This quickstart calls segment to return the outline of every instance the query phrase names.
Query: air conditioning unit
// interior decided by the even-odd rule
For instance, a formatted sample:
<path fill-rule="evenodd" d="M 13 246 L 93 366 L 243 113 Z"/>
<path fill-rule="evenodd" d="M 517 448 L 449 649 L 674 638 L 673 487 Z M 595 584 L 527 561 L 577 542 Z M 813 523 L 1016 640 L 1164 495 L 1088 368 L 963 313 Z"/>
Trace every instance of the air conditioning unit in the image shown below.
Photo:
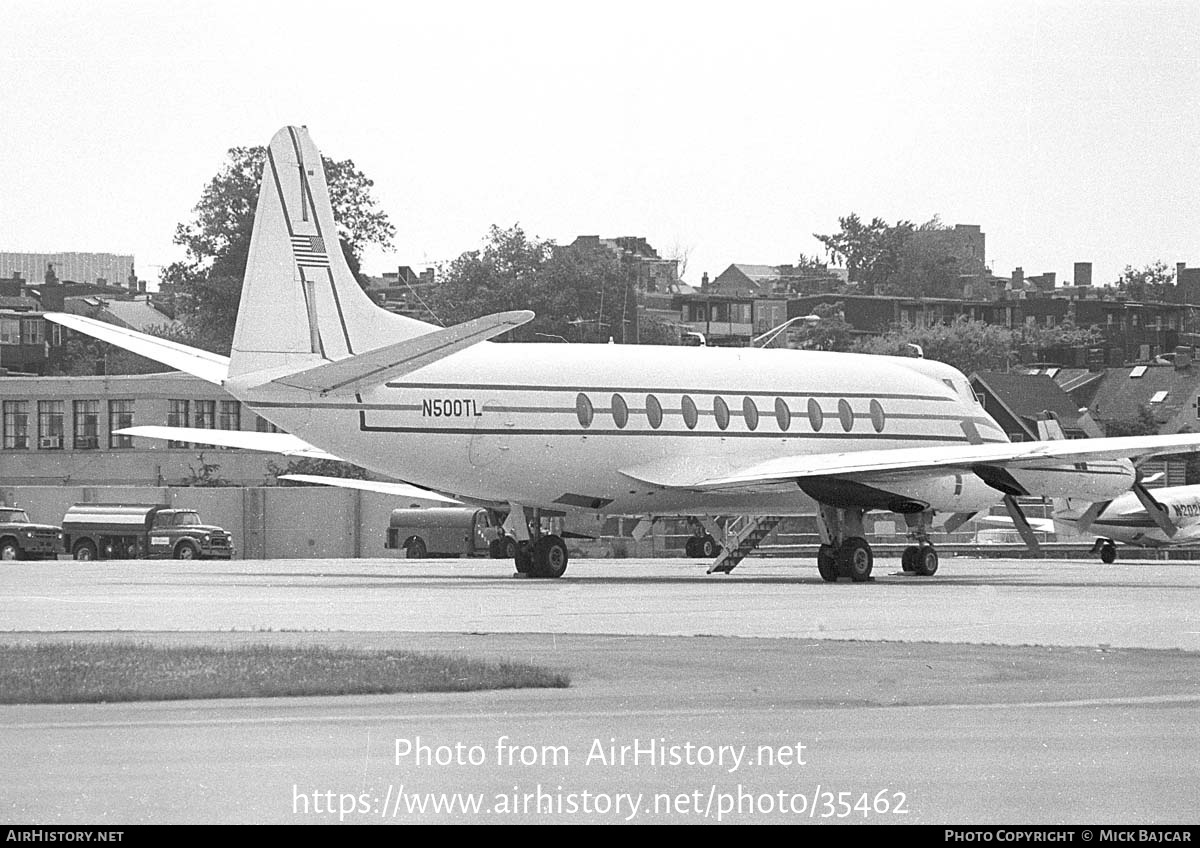
<path fill-rule="evenodd" d="M 62 436 L 51 436 L 49 437 L 41 437 L 39 440 L 39 449 L 62 449 Z"/>
<path fill-rule="evenodd" d="M 87 450 L 88 449 L 98 449 L 98 437 L 94 436 L 88 437 L 75 437 L 74 444 L 75 449 Z"/>

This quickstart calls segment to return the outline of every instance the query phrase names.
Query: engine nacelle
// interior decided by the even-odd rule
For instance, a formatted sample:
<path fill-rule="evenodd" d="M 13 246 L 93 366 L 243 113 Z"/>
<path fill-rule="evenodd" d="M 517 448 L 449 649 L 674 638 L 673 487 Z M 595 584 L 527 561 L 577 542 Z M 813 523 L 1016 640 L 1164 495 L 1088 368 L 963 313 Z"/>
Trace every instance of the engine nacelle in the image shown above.
<path fill-rule="evenodd" d="M 942 512 L 973 512 L 996 503 L 998 499 L 995 489 L 971 472 L 949 471 L 899 477 L 894 475 L 862 476 L 854 479 L 822 478 L 800 479 L 797 484 L 805 493 L 819 502 L 838 507 L 889 511 L 903 514 L 918 513 L 930 508 Z"/>
<path fill-rule="evenodd" d="M 1030 495 L 1057 498 L 1077 498 L 1093 502 L 1111 500 L 1129 491 L 1136 481 L 1136 472 L 1131 461 L 1123 460 L 1097 460 L 1072 464 L 1055 465 L 1049 462 L 1031 467 L 976 466 L 975 473 L 991 487 L 1005 494 L 1019 496 Z"/>

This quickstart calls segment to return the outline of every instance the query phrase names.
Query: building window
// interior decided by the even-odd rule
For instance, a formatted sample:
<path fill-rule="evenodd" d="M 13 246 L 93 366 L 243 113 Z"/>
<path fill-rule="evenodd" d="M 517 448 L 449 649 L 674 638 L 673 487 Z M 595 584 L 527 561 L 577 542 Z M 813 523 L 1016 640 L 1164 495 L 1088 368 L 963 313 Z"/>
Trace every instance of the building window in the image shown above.
<path fill-rule="evenodd" d="M 755 403 L 751 397 L 747 396 L 743 402 L 743 417 L 746 425 L 749 430 L 756 430 L 759 422 L 759 412 Z"/>
<path fill-rule="evenodd" d="M 3 412 L 3 449 L 28 449 L 28 403 L 24 401 L 4 401 L 2 406 Z"/>
<path fill-rule="evenodd" d="M 98 432 L 99 400 L 78 400 L 73 402 L 73 445 L 75 450 L 94 450 L 99 448 Z"/>
<path fill-rule="evenodd" d="M 612 415 L 615 423 L 618 428 L 624 428 L 628 421 L 628 407 L 621 394 L 613 394 L 611 399 Z"/>
<path fill-rule="evenodd" d="M 20 342 L 20 319 L 3 318 L 0 321 L 0 344 L 7 345 L 18 345 Z"/>
<path fill-rule="evenodd" d="M 216 429 L 216 401 L 212 400 L 197 400 L 195 403 L 195 427 L 205 429 Z"/>
<path fill-rule="evenodd" d="M 108 405 L 108 419 L 109 437 L 108 442 L 109 448 L 132 448 L 132 437 L 128 435 L 118 434 L 115 431 L 133 426 L 133 420 L 134 400 L 109 400 Z"/>
<path fill-rule="evenodd" d="M 839 417 L 841 425 L 846 432 L 850 432 L 853 428 L 855 415 L 848 401 L 844 399 L 840 399 L 838 405 Z"/>
<path fill-rule="evenodd" d="M 63 449 L 64 414 L 64 401 L 38 401 L 38 449 L 49 450 Z"/>
<path fill-rule="evenodd" d="M 872 399 L 870 403 L 870 414 L 872 425 L 876 432 L 882 432 L 886 422 L 885 414 L 881 404 L 878 400 Z"/>
<path fill-rule="evenodd" d="M 579 416 L 580 422 L 585 427 L 591 424 L 592 416 L 592 407 L 590 402 L 585 395 L 581 394 L 577 396 L 577 415 Z M 274 433 L 281 432 L 279 428 L 264 418 L 256 414 L 255 428 L 256 432 L 267 433 Z M 586 409 L 586 421 L 584 414 Z"/>
<path fill-rule="evenodd" d="M 168 412 L 167 425 L 173 427 L 190 427 L 190 401 L 171 399 L 168 403 Z M 188 448 L 188 443 L 179 441 L 168 441 L 168 448 Z"/>
<path fill-rule="evenodd" d="M 241 414 L 240 416 L 241 404 L 237 401 L 221 401 L 219 407 L 219 416 L 218 425 L 221 430 L 232 430 L 236 431 L 241 429 Z"/>
<path fill-rule="evenodd" d="M 646 400 L 646 412 L 648 421 L 653 429 L 657 429 L 661 426 L 663 418 L 663 410 L 661 404 L 654 395 L 647 395 Z"/>
<path fill-rule="evenodd" d="M 807 412 L 811 427 L 814 432 L 818 432 L 822 429 L 823 423 L 823 412 L 818 401 L 814 398 L 810 398 L 807 405 Z"/>
<path fill-rule="evenodd" d="M 786 432 L 790 427 L 792 414 L 786 402 L 783 398 L 777 398 L 775 402 L 775 413 L 779 430 Z"/>
<path fill-rule="evenodd" d="M 698 422 L 698 409 L 694 401 L 688 395 L 683 395 L 681 402 L 681 410 L 685 425 L 690 429 L 695 429 Z"/>
<path fill-rule="evenodd" d="M 718 427 L 722 431 L 727 429 L 730 422 L 730 411 L 726 402 L 720 396 L 716 396 L 713 403 L 715 420 Z"/>
<path fill-rule="evenodd" d="M 45 339 L 43 318 L 25 319 L 21 321 L 21 343 L 25 345 L 40 345 L 44 343 Z"/>

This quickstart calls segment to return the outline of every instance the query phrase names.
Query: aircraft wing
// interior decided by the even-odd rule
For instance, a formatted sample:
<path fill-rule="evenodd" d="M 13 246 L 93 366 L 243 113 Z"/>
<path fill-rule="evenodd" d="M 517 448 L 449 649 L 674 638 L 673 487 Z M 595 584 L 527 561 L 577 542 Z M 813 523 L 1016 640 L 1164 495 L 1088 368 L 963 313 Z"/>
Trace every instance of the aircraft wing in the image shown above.
<path fill-rule="evenodd" d="M 86 317 L 65 313 L 50 312 L 45 314 L 46 319 L 68 328 L 91 336 L 198 377 L 213 384 L 222 385 L 228 376 L 229 358 L 224 356 Z"/>
<path fill-rule="evenodd" d="M 140 425 L 113 431 L 118 434 L 253 450 L 292 456 L 341 461 L 339 457 L 321 450 L 291 434 L 250 431 L 226 430 L 148 425 Z"/>
<path fill-rule="evenodd" d="M 318 393 L 323 396 L 334 395 L 350 395 L 364 388 L 409 373 L 461 350 L 523 325 L 534 318 L 535 313 L 526 309 L 486 316 L 358 354 L 347 358 L 323 364 L 275 379 L 275 383 Z"/>
<path fill-rule="evenodd" d="M 719 461 L 707 462 L 702 458 L 675 459 L 621 470 L 626 476 L 659 488 L 701 491 L 750 488 L 793 481 L 806 478 L 888 473 L 902 474 L 940 469 L 972 470 L 976 465 L 1018 469 L 1049 461 L 1059 464 L 1100 460 L 1131 459 L 1135 461 L 1154 456 L 1200 451 L 1200 434 L 1155 435 L 1037 442 L 997 443 L 871 450 L 824 454 L 801 454 L 782 457 L 736 469 L 722 469 Z"/>
<path fill-rule="evenodd" d="M 423 505 L 462 505 L 463 502 L 437 493 L 408 484 L 304 474 L 281 474 L 279 479 L 358 490 L 376 492 L 404 498 L 407 503 L 419 502 Z"/>

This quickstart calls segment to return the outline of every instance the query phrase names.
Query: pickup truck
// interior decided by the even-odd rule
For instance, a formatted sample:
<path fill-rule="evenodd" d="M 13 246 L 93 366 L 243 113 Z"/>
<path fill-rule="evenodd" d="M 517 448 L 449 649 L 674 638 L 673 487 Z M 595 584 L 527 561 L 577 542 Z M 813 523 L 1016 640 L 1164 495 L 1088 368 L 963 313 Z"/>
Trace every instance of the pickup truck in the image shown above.
<path fill-rule="evenodd" d="M 57 526 L 32 523 L 24 510 L 15 507 L 1 506 L 0 511 L 0 560 L 21 560 L 54 559 L 63 551 L 63 531 Z"/>

